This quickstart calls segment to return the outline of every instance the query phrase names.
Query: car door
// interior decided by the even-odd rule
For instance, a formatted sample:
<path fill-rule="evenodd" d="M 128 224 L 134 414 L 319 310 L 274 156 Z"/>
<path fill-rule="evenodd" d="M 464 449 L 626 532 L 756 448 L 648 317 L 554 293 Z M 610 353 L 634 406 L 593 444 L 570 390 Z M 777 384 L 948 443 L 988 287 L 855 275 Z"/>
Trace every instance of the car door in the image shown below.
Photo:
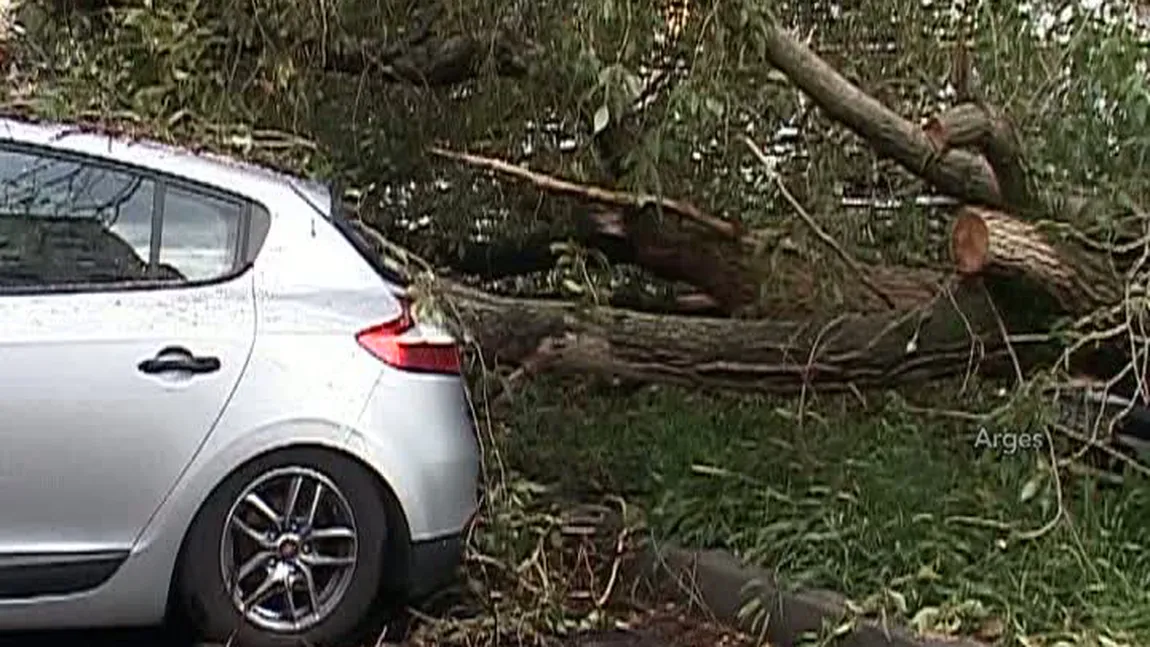
<path fill-rule="evenodd" d="M 241 200 L 92 158 L 55 156 L 42 149 L 0 149 L 0 582 L 5 580 L 4 568 L 21 571 L 20 585 L 0 592 L 20 596 L 47 592 L 46 576 L 126 553 L 214 426 L 241 375 L 254 340 L 252 273 L 242 271 L 241 253 L 252 209 Z"/>

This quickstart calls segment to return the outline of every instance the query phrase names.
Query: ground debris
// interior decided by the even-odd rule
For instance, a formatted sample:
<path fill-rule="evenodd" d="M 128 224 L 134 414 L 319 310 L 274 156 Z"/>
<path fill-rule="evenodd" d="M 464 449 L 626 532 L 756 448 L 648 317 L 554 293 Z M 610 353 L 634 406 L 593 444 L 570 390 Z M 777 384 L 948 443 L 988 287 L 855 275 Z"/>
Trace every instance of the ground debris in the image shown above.
<path fill-rule="evenodd" d="M 622 624 L 620 629 L 583 634 L 572 639 L 568 644 L 572 647 L 770 647 L 766 642 L 756 642 L 751 637 L 715 623 L 702 620 L 695 614 L 675 604 L 665 604 L 657 608 L 634 611 Z"/>

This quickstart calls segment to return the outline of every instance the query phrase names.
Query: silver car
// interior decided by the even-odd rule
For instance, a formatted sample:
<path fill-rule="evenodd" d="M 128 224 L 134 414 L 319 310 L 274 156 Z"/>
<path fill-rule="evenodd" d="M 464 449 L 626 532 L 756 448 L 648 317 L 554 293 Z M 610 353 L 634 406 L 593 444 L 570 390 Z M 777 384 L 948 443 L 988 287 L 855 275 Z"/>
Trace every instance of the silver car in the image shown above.
<path fill-rule="evenodd" d="M 356 637 L 389 604 L 429 594 L 451 582 L 461 559 L 463 534 L 477 508 L 478 449 L 455 341 L 440 330 L 413 321 L 402 295 L 402 286 L 354 234 L 334 192 L 314 183 L 210 155 L 58 125 L 0 119 L 0 630 L 149 625 L 177 616 L 191 622 L 203 639 L 244 645 L 331 644 Z"/>

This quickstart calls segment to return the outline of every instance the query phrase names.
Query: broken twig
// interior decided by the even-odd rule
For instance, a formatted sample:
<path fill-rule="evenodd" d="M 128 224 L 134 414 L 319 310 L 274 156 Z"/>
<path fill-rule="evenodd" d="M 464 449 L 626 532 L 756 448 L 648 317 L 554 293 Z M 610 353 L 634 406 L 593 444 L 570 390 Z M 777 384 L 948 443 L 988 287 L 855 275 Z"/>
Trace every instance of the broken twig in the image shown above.
<path fill-rule="evenodd" d="M 707 214 L 691 204 L 648 194 L 642 194 L 614 191 L 595 186 L 585 185 L 540 173 L 494 158 L 433 147 L 429 150 L 433 154 L 526 180 L 542 190 L 615 206 L 641 208 L 652 205 L 696 223 L 722 236 L 736 240 L 740 234 L 738 224 Z"/>

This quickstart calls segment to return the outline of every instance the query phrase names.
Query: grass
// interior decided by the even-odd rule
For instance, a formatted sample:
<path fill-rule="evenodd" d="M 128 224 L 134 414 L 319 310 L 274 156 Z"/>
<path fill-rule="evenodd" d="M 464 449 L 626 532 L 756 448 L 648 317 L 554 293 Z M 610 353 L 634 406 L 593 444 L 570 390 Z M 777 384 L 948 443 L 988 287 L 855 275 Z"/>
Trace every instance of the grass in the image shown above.
<path fill-rule="evenodd" d="M 975 423 L 912 414 L 893 397 L 862 412 L 857 400 L 823 399 L 799 421 L 791 402 L 752 397 L 708 396 L 671 388 L 622 389 L 551 381 L 535 384 L 510 406 L 507 461 L 531 478 L 552 484 L 570 497 L 615 492 L 644 507 L 654 536 L 692 546 L 728 548 L 746 560 L 776 570 L 789 584 L 836 589 L 874 611 L 878 606 L 928 631 L 976 634 L 1005 641 L 1029 636 L 1032 644 L 1049 644 L 1057 638 L 1072 644 L 1150 644 L 1150 490 L 1145 482 L 1129 480 L 1123 487 L 1101 488 L 1086 478 L 1062 478 L 1064 521 L 1032 540 L 1018 539 L 1018 533 L 1042 527 L 1057 511 L 1056 485 L 1041 467 L 1048 451 L 979 448 Z M 936 402 L 947 399 L 942 392 L 926 395 Z"/>

